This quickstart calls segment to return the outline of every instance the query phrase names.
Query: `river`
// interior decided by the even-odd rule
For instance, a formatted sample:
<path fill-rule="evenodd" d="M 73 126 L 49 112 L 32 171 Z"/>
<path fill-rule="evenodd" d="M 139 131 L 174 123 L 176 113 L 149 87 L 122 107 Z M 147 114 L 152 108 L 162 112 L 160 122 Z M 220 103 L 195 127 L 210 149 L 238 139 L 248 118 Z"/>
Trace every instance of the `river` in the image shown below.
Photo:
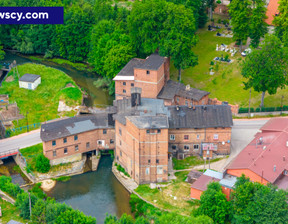
<path fill-rule="evenodd" d="M 112 172 L 112 160 L 110 156 L 103 156 L 100 161 L 98 169 L 96 172 L 90 172 L 71 177 L 70 181 L 64 182 L 57 182 L 56 186 L 51 191 L 47 193 L 47 195 L 54 198 L 58 202 L 66 203 L 90 216 L 96 217 L 98 223 L 103 223 L 106 215 L 106 213 L 118 216 L 119 217 L 124 213 L 131 214 L 131 210 L 129 204 L 130 197 L 128 192 L 118 181 L 114 176 Z M 93 81 L 97 80 L 97 76 L 93 73 L 86 72 L 77 70 L 73 67 L 69 65 L 60 65 L 52 62 L 42 61 L 34 61 L 16 54 L 7 51 L 4 62 L 12 62 L 14 59 L 19 64 L 30 62 L 46 65 L 60 70 L 72 77 L 79 87 L 83 88 L 89 95 L 88 101 L 84 103 L 88 106 L 111 105 L 114 97 L 109 96 L 107 91 L 100 88 L 96 88 L 93 84 Z M 8 161 L 4 166 L 11 167 L 16 165 L 14 161 Z M 13 182 L 18 183 L 20 181 L 13 177 Z"/>

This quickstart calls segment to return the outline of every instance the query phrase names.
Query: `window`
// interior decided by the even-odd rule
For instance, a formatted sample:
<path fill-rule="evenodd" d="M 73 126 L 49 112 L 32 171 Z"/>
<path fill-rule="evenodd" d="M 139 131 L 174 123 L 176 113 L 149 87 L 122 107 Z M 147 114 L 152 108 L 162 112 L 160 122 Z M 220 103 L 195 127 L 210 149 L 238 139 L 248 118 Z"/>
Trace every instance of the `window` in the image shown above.
<path fill-rule="evenodd" d="M 145 170 L 146 175 L 149 175 L 150 168 L 146 168 L 146 172 Z"/>
<path fill-rule="evenodd" d="M 78 139 L 78 135 L 75 135 L 74 137 L 74 141 L 77 141 Z"/>
<path fill-rule="evenodd" d="M 188 102 L 189 101 L 185 100 L 185 105 L 188 106 Z"/>
<path fill-rule="evenodd" d="M 194 144 L 193 146 L 194 150 L 198 150 L 199 149 L 199 145 L 198 144 Z"/>
<path fill-rule="evenodd" d="M 122 135 L 122 131 L 120 127 L 119 130 L 119 135 Z"/>
<path fill-rule="evenodd" d="M 188 145 L 184 145 L 184 150 L 189 150 L 190 148 L 190 146 Z"/>
<path fill-rule="evenodd" d="M 134 83 L 131 83 L 131 87 L 134 87 Z"/>
<path fill-rule="evenodd" d="M 176 100 L 179 104 L 179 98 L 177 96 Z"/>
<path fill-rule="evenodd" d="M 159 163 L 159 159 L 156 159 L 156 163 L 158 164 Z"/>
<path fill-rule="evenodd" d="M 90 148 L 90 142 L 88 142 L 87 141 L 86 146 L 87 149 Z"/>
<path fill-rule="evenodd" d="M 123 93 L 126 93 L 126 91 L 127 90 L 123 89 Z"/>
<path fill-rule="evenodd" d="M 53 157 L 56 157 L 57 156 L 56 151 L 57 150 L 53 150 Z"/>
<path fill-rule="evenodd" d="M 67 138 L 64 138 L 63 141 L 63 143 L 67 143 Z"/>
<path fill-rule="evenodd" d="M 67 154 L 68 152 L 67 148 L 64 148 L 64 154 Z"/>
<path fill-rule="evenodd" d="M 105 129 L 103 129 L 103 134 L 107 134 L 107 130 Z"/>
<path fill-rule="evenodd" d="M 189 140 L 189 135 L 184 135 L 184 140 Z"/>
<path fill-rule="evenodd" d="M 120 142 L 120 145 L 122 145 L 122 141 L 120 140 L 119 144 Z"/>
<path fill-rule="evenodd" d="M 161 133 L 161 129 L 159 129 L 158 128 L 157 133 Z"/>
<path fill-rule="evenodd" d="M 190 102 L 191 108 L 193 105 L 193 101 Z"/>
<path fill-rule="evenodd" d="M 151 160 L 149 158 L 148 162 L 150 165 Z"/>
<path fill-rule="evenodd" d="M 110 144 L 114 144 L 114 139 L 110 139 Z"/>
<path fill-rule="evenodd" d="M 75 145 L 75 151 L 77 152 L 79 150 L 79 146 L 77 145 Z"/>
<path fill-rule="evenodd" d="M 172 135 L 170 135 L 170 140 L 175 140 L 175 135 L 170 134 Z"/>
<path fill-rule="evenodd" d="M 172 149 L 175 150 L 176 150 L 176 145 L 172 145 Z"/>
<path fill-rule="evenodd" d="M 149 75 L 150 73 L 149 69 L 148 71 L 147 69 L 146 74 Z"/>
<path fill-rule="evenodd" d="M 123 85 L 126 86 L 126 82 L 123 82 Z"/>
<path fill-rule="evenodd" d="M 200 139 L 200 135 L 197 135 L 197 139 Z"/>
<path fill-rule="evenodd" d="M 122 151 L 120 151 L 120 155 L 122 158 Z"/>
<path fill-rule="evenodd" d="M 53 140 L 52 142 L 52 146 L 56 146 L 56 140 Z"/>
<path fill-rule="evenodd" d="M 149 134 L 150 132 L 150 130 L 146 130 L 146 133 Z"/>
<path fill-rule="evenodd" d="M 214 138 L 213 136 L 214 140 L 218 140 L 218 134 L 214 134 Z"/>
<path fill-rule="evenodd" d="M 202 105 L 206 104 L 205 103 L 204 99 L 203 101 L 202 99 Z"/>
<path fill-rule="evenodd" d="M 102 145 L 103 143 L 103 141 L 102 140 L 98 140 L 97 143 L 98 145 Z"/>

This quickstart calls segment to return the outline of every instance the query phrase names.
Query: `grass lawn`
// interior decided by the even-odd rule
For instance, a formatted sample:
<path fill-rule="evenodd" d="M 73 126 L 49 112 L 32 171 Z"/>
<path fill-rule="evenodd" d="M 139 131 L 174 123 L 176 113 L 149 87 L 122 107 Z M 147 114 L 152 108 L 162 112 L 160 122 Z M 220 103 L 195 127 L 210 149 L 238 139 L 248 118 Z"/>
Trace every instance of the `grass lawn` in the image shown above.
<path fill-rule="evenodd" d="M 58 108 L 59 100 L 63 100 L 66 104 L 66 105 L 73 106 L 81 105 L 82 95 L 81 91 L 70 77 L 61 71 L 47 66 L 36 64 L 27 63 L 19 66 L 17 66 L 20 77 L 27 73 L 41 75 L 41 84 L 34 90 L 19 88 L 17 73 L 14 73 L 14 68 L 7 76 L 14 76 L 14 81 L 10 82 L 4 81 L 2 86 L 0 89 L 0 94 L 9 94 L 9 102 L 17 102 L 17 104 L 20 109 L 20 113 L 28 117 L 25 119 L 19 120 L 19 122 L 15 121 L 13 123 L 15 127 L 22 127 L 27 125 L 27 119 L 29 124 L 38 123 L 57 118 L 61 116 L 72 116 L 76 114 L 76 111 L 58 113 Z M 66 87 L 68 84 L 72 84 L 72 87 Z"/>
<path fill-rule="evenodd" d="M 192 168 L 195 166 L 204 164 L 205 161 L 203 159 L 196 156 L 191 156 L 181 160 L 179 160 L 175 158 L 172 158 L 173 162 L 173 169 L 176 170 L 180 170 Z M 212 162 L 216 162 L 224 158 L 215 158 L 210 161 L 212 164 Z"/>
<path fill-rule="evenodd" d="M 144 198 L 161 208 L 170 210 L 179 214 L 186 215 L 191 215 L 192 211 L 198 206 L 198 202 L 190 199 L 190 184 L 185 182 L 185 180 L 189 172 L 190 171 L 179 172 L 175 173 L 177 179 L 172 181 L 172 183 L 164 187 L 161 187 L 161 192 L 157 189 L 150 189 L 149 185 L 140 185 L 136 190 L 137 194 L 138 193 Z M 174 197 L 178 198 L 175 201 Z"/>
<path fill-rule="evenodd" d="M 240 65 L 241 61 L 245 59 L 238 53 L 232 58 L 230 53 L 228 57 L 234 61 L 229 64 L 225 62 L 216 62 L 219 64 L 213 66 L 214 75 L 209 75 L 210 62 L 216 57 L 225 57 L 228 53 L 220 51 L 216 52 L 216 43 L 219 47 L 223 43 L 233 48 L 234 42 L 232 38 L 216 37 L 215 35 L 217 31 L 208 31 L 206 27 L 198 31 L 199 41 L 197 45 L 192 49 L 198 57 L 198 65 L 182 71 L 182 80 L 184 84 L 189 84 L 193 87 L 208 91 L 211 93 L 209 98 L 217 98 L 222 101 L 227 101 L 232 104 L 237 104 L 241 107 L 248 107 L 249 101 L 249 90 L 243 90 L 244 85 L 243 83 L 244 79 L 241 74 Z M 278 91 L 276 95 L 269 95 L 267 92 L 264 103 L 266 107 L 281 106 L 281 97 L 284 96 L 283 104 L 287 105 L 288 94 L 288 88 Z M 261 93 L 254 92 L 252 88 L 251 99 L 251 107 L 257 107 L 260 105 L 261 97 Z M 171 66 L 171 75 L 174 80 L 176 80 L 178 73 L 174 66 Z"/>
<path fill-rule="evenodd" d="M 28 221 L 23 219 L 20 216 L 20 211 L 13 205 L 5 201 L 0 198 L 0 205 L 2 209 L 2 217 L 0 217 L 0 223 L 3 224 L 1 223 L 5 224 L 8 223 L 11 219 L 20 222 L 25 223 Z"/>

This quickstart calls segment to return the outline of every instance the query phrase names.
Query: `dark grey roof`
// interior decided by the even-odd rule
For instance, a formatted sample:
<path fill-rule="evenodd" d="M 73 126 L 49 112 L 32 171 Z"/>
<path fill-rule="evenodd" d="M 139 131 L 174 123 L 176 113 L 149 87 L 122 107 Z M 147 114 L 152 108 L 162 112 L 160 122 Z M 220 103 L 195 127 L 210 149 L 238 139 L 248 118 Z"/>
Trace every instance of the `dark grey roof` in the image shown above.
<path fill-rule="evenodd" d="M 92 130 L 104 128 L 112 128 L 114 127 L 108 125 L 108 114 L 106 113 L 97 113 L 99 114 L 91 115 L 87 115 L 74 117 L 48 123 L 41 126 L 41 131 L 40 136 L 43 142 L 48 141 L 73 135 Z"/>
<path fill-rule="evenodd" d="M 146 59 L 144 63 L 139 64 L 135 66 L 135 68 L 151 70 L 158 70 L 160 66 L 164 63 L 165 59 L 165 58 L 160 56 L 159 54 L 155 53 L 152 54 Z"/>
<path fill-rule="evenodd" d="M 137 67 L 138 67 L 145 62 L 145 60 L 136 58 L 134 58 L 130 60 L 122 69 L 117 75 L 120 76 L 134 76 L 134 68 Z"/>
<path fill-rule="evenodd" d="M 165 129 L 169 128 L 167 116 L 159 115 L 157 116 L 127 116 L 126 118 L 131 121 L 134 125 L 140 129 Z"/>
<path fill-rule="evenodd" d="M 29 82 L 33 82 L 37 80 L 40 76 L 41 75 L 29 74 L 25 74 L 18 80 L 20 81 Z"/>
<path fill-rule="evenodd" d="M 229 105 L 206 105 L 202 106 L 194 106 L 193 108 L 189 108 L 186 106 L 170 106 L 169 109 L 170 114 L 169 121 L 169 128 L 199 128 L 222 127 L 232 127 L 233 123 L 231 109 Z"/>
<path fill-rule="evenodd" d="M 193 88 L 186 89 L 186 87 L 184 84 L 180 83 L 170 80 L 169 79 L 158 95 L 158 98 L 161 99 L 167 99 L 172 100 L 176 95 L 182 97 L 189 99 L 192 99 L 198 101 L 202 99 L 205 96 L 209 94 L 209 92 L 208 92 Z"/>

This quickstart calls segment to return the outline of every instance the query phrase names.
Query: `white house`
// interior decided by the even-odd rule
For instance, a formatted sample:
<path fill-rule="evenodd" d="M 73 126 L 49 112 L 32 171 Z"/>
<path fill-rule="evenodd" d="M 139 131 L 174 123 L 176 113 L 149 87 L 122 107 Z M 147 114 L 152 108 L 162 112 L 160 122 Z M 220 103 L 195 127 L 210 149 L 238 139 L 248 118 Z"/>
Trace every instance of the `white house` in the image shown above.
<path fill-rule="evenodd" d="M 19 80 L 19 86 L 20 88 L 24 88 L 28 89 L 35 90 L 37 87 L 41 82 L 41 77 L 39 75 L 29 74 L 24 74 Z"/>

